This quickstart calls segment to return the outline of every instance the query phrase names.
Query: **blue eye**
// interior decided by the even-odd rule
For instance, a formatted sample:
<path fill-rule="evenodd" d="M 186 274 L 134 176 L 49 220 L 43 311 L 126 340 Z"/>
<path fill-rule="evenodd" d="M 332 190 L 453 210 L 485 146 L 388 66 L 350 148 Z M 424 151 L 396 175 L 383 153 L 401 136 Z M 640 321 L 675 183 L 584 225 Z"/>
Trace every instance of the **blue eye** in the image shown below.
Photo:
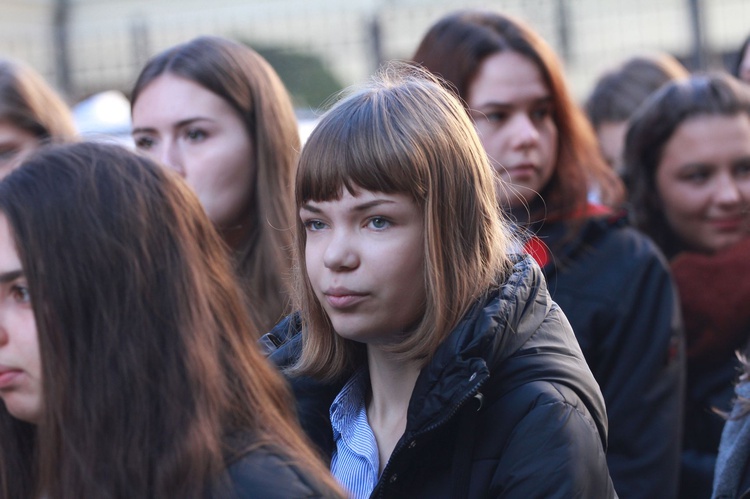
<path fill-rule="evenodd" d="M 374 217 L 369 220 L 369 224 L 373 229 L 380 230 L 387 228 L 391 225 L 387 219 L 383 217 Z"/>
<path fill-rule="evenodd" d="M 307 230 L 314 231 L 318 231 L 323 229 L 327 226 L 322 221 L 318 220 L 310 220 L 304 222 L 304 226 L 305 226 Z"/>

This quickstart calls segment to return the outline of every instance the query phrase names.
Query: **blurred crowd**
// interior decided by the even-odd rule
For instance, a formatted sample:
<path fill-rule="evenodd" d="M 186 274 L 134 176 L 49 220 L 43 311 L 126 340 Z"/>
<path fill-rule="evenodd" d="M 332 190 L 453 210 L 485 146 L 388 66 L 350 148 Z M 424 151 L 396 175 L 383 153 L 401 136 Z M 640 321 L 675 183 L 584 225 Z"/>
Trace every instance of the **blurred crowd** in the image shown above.
<path fill-rule="evenodd" d="M 251 47 L 223 37 L 202 36 L 157 53 L 143 67 L 128 97 L 108 91 L 72 108 L 24 61 L 0 60 L 0 498 L 149 497 L 447 497 L 750 498 L 750 257 L 750 83 L 750 36 L 730 69 L 691 73 L 670 53 L 636 53 L 601 74 L 583 103 L 573 98 L 559 56 L 530 24 L 500 12 L 464 10 L 436 19 L 407 61 L 386 63 L 371 79 L 345 91 L 324 115 L 308 123 L 296 117 L 288 91 L 272 66 Z"/>

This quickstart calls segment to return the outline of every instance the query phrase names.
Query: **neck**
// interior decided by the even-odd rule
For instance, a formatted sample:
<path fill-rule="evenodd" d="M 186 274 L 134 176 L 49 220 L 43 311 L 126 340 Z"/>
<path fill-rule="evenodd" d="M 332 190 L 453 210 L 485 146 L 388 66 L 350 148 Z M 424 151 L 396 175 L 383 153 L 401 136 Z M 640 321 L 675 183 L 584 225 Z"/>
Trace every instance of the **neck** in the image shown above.
<path fill-rule="evenodd" d="M 385 352 L 374 347 L 368 346 L 368 363 L 371 387 L 371 396 L 367 405 L 367 416 L 377 442 L 380 456 L 380 472 L 383 470 L 398 441 L 405 431 L 407 412 L 412 393 L 421 369 L 418 363 L 395 359 L 392 354 Z"/>

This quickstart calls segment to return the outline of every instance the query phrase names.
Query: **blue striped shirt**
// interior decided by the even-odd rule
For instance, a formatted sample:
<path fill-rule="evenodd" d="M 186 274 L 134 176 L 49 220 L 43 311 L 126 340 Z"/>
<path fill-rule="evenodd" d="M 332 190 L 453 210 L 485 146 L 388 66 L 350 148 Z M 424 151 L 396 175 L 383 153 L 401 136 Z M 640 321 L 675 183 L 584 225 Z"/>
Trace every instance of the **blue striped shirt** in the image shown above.
<path fill-rule="evenodd" d="M 341 390 L 330 407 L 330 416 L 335 444 L 331 465 L 331 473 L 349 493 L 349 497 L 356 499 L 368 499 L 378 481 L 379 473 L 379 454 L 376 440 L 367 419 L 366 408 L 366 395 L 369 384 L 369 377 L 366 367 L 356 372 Z"/>

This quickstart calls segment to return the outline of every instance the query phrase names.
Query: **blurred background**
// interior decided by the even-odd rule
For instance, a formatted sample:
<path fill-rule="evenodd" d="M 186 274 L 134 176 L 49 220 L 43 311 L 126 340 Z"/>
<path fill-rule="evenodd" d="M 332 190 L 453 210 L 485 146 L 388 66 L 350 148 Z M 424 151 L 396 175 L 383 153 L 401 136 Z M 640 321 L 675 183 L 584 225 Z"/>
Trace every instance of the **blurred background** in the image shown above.
<path fill-rule="evenodd" d="M 665 51 L 677 56 L 690 70 L 719 69 L 731 65 L 742 42 L 750 32 L 750 0 L 500 0 L 496 1 L 446 0 L 7 0 L 0 0 L 0 56 L 23 60 L 43 74 L 75 107 L 78 117 L 97 112 L 115 124 L 121 114 L 129 115 L 128 93 L 141 67 L 152 54 L 201 34 L 217 34 L 245 42 L 265 56 L 281 76 L 294 99 L 304 129 L 339 89 L 367 78 L 384 60 L 409 58 L 427 28 L 443 14 L 461 8 L 483 8 L 499 10 L 526 20 L 550 42 L 564 61 L 573 93 L 582 101 L 601 72 L 632 54 L 654 50 Z M 81 126 L 104 127 L 107 123 L 87 125 L 81 117 Z"/>

